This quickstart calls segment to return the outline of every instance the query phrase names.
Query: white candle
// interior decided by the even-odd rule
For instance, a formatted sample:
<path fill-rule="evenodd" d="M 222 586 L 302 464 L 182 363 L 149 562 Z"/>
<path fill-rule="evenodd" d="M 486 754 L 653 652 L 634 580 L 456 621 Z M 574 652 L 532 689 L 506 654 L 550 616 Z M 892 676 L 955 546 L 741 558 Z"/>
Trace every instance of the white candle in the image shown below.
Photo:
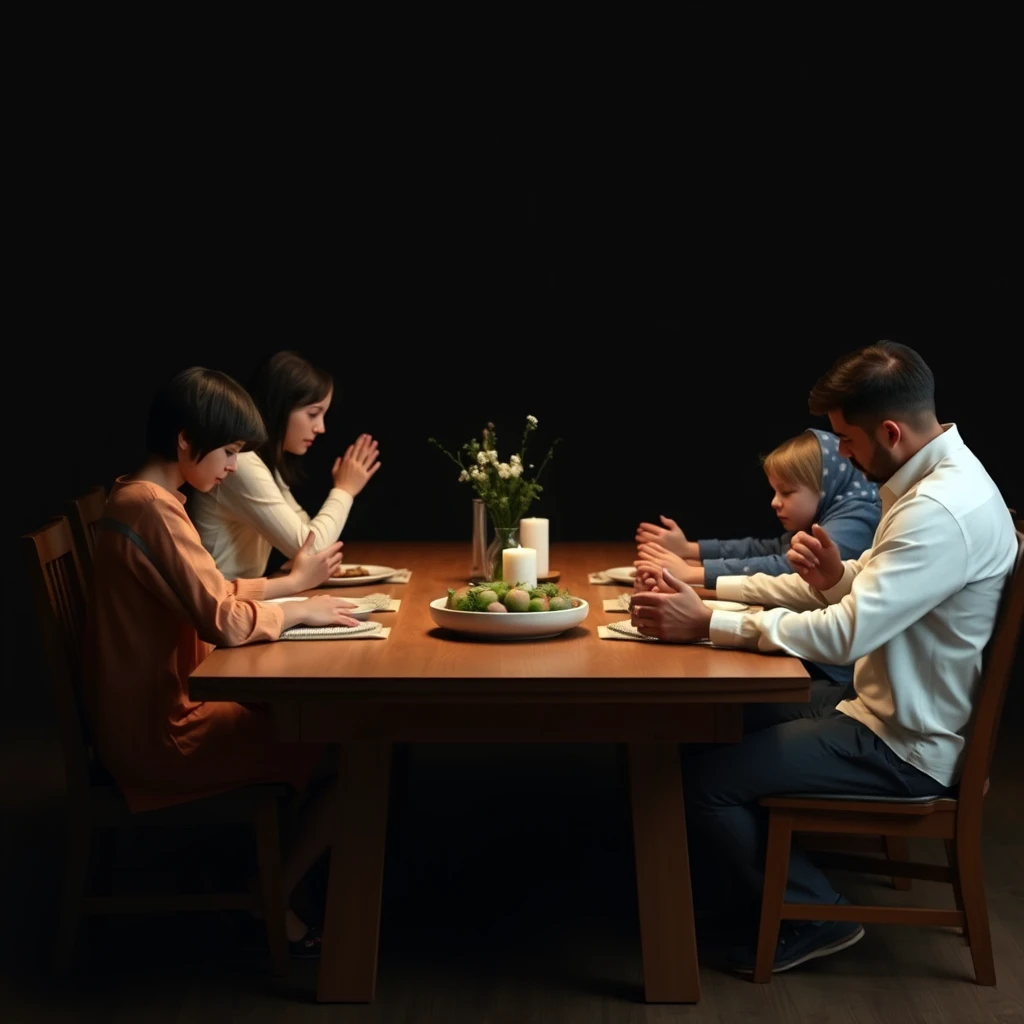
<path fill-rule="evenodd" d="M 537 553 L 535 549 L 527 547 L 505 548 L 502 553 L 503 581 L 513 585 L 520 583 L 530 588 L 537 587 Z"/>
<path fill-rule="evenodd" d="M 520 541 L 524 546 L 534 548 L 536 552 L 536 569 L 539 577 L 547 576 L 549 569 L 549 522 L 547 518 L 522 518 L 520 522 Z"/>

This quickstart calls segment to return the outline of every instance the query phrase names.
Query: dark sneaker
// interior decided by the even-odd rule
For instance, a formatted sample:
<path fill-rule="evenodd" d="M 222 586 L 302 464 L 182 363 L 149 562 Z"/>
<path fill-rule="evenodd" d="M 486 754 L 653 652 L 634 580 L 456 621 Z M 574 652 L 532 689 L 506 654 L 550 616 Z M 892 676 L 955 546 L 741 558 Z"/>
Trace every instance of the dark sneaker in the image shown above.
<path fill-rule="evenodd" d="M 828 921 L 818 924 L 810 922 L 786 926 L 781 929 L 774 960 L 773 973 L 785 971 L 809 960 L 829 955 L 850 947 L 863 938 L 865 931 L 860 923 L 845 921 Z M 734 970 L 743 974 L 752 974 L 754 969 L 755 950 L 751 947 L 742 947 L 733 951 L 730 964 Z"/>

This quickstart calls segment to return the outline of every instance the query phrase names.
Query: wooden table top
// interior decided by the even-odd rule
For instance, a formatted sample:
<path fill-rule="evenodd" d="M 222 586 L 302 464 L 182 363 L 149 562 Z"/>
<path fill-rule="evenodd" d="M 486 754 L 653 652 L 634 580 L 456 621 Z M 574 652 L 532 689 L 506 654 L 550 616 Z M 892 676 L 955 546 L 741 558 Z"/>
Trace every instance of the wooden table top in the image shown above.
<path fill-rule="evenodd" d="M 461 699 L 607 700 L 650 701 L 770 701 L 807 699 L 809 677 L 798 658 L 696 646 L 598 638 L 597 626 L 625 618 L 625 612 L 603 612 L 603 600 L 630 591 L 626 586 L 588 584 L 588 573 L 632 563 L 636 547 L 631 543 L 558 543 L 551 545 L 550 567 L 560 572 L 559 586 L 590 603 L 589 615 L 582 624 L 558 636 L 537 640 L 492 641 L 457 635 L 436 626 L 430 616 L 429 602 L 468 582 L 471 545 L 467 542 L 345 542 L 346 562 L 384 565 L 412 570 L 409 583 L 330 587 L 330 593 L 348 598 L 381 591 L 401 600 L 400 610 L 370 616 L 392 628 L 388 639 L 270 642 L 214 651 L 190 676 L 192 699 L 249 701 L 320 696 L 351 700 L 436 699 L 447 695 Z"/>

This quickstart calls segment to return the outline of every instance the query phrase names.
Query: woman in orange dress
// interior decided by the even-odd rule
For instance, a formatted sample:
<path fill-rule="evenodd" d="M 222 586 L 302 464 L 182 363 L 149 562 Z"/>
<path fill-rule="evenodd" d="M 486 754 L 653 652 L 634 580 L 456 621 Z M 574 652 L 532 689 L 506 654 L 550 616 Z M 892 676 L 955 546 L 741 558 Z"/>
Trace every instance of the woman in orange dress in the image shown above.
<path fill-rule="evenodd" d="M 150 409 L 146 437 L 147 458 L 135 474 L 118 478 L 111 491 L 98 535 L 85 650 L 85 703 L 98 756 L 120 787 L 132 812 L 170 806 L 257 782 L 285 782 L 303 790 L 322 751 L 320 746 L 276 742 L 266 710 L 234 703 L 192 701 L 188 694 L 188 676 L 215 647 L 275 640 L 292 625 L 358 625 L 345 612 L 352 604 L 326 595 L 278 605 L 267 600 L 319 586 L 341 562 L 340 541 L 316 553 L 308 542 L 284 579 L 224 579 L 185 512 L 184 483 L 204 493 L 233 473 L 239 451 L 260 444 L 266 435 L 260 414 L 244 389 L 228 375 L 196 366 L 177 375 L 158 393 Z M 300 830 L 284 862 L 286 900 L 328 843 L 333 787 L 329 787 Z M 288 910 L 288 935 L 294 953 L 318 954 L 319 935 Z"/>

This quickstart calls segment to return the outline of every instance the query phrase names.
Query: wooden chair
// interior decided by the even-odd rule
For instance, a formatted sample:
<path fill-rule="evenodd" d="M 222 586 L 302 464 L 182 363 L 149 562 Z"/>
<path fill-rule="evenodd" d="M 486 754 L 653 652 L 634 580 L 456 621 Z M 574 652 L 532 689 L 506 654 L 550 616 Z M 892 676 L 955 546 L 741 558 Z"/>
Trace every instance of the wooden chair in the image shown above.
<path fill-rule="evenodd" d="M 59 921 L 55 937 L 54 968 L 59 974 L 69 969 L 80 919 L 83 915 L 241 909 L 261 911 L 265 918 L 272 970 L 276 975 L 286 975 L 289 964 L 281 870 L 279 803 L 289 793 L 286 785 L 257 785 L 159 810 L 132 814 L 117 787 L 94 756 L 81 703 L 81 644 L 85 615 L 84 584 L 68 518 L 61 515 L 42 528 L 22 537 L 22 545 L 53 685 L 66 778 L 69 824 L 69 839 Z M 101 829 L 189 826 L 212 823 L 254 825 L 260 878 L 260 895 L 243 892 L 196 893 L 143 893 L 100 895 L 89 892 L 89 870 L 94 834 Z"/>
<path fill-rule="evenodd" d="M 961 776 L 955 797 L 897 798 L 869 798 L 834 795 L 783 795 L 764 798 L 759 802 L 769 810 L 769 829 L 759 935 L 752 981 L 764 983 L 770 981 L 781 920 L 836 920 L 960 928 L 971 949 L 977 984 L 995 986 L 996 978 L 984 885 L 982 855 L 982 811 L 999 720 L 1013 665 L 1024 613 L 1024 522 L 1017 521 L 1017 560 L 1004 594 L 993 635 L 988 645 Z M 944 882 L 952 885 L 956 910 L 913 907 L 795 904 L 783 903 L 793 832 L 803 832 L 936 838 L 945 841 L 947 866 L 837 854 L 826 861 L 832 867 Z"/>
<path fill-rule="evenodd" d="M 85 494 L 71 501 L 68 507 L 68 515 L 84 580 L 87 586 L 91 580 L 93 553 L 98 522 L 103 516 L 107 495 L 106 489 L 100 485 L 96 485 Z"/>
<path fill-rule="evenodd" d="M 885 857 L 873 859 L 874 873 L 885 875 L 884 864 L 891 862 L 903 862 L 909 860 L 909 849 L 906 838 L 901 835 L 874 836 L 870 835 L 841 836 L 824 833 L 820 834 L 807 834 L 794 835 L 794 840 L 817 861 L 824 862 L 833 851 L 848 853 L 882 853 Z M 901 891 L 909 891 L 912 887 L 912 878 L 894 875 L 889 877 L 892 888 Z"/>

